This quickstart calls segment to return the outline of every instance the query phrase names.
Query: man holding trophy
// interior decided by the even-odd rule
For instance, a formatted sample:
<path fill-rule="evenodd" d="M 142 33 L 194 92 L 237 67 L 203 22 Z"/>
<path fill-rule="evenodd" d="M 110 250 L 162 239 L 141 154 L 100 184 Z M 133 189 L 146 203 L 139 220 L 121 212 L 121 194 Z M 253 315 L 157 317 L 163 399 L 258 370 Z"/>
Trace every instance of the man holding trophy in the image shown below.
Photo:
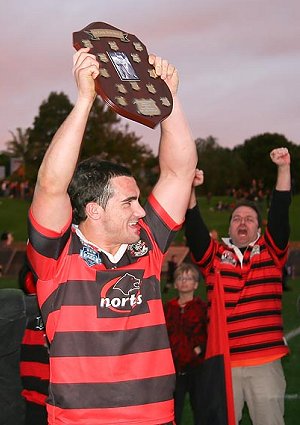
<path fill-rule="evenodd" d="M 184 219 L 189 199 L 197 161 L 196 147 L 177 95 L 178 83 L 178 71 L 165 60 L 153 55 L 148 56 L 157 76 L 165 81 L 172 95 L 173 107 L 171 114 L 161 122 L 161 136 L 159 152 L 160 176 L 145 205 L 140 206 L 138 185 L 128 169 L 122 166 L 94 157 L 77 164 L 86 124 L 96 95 L 95 81 L 99 75 L 99 62 L 87 47 L 75 52 L 73 72 L 78 89 L 78 95 L 74 108 L 54 136 L 41 165 L 29 214 L 29 239 L 27 253 L 30 264 L 38 280 L 37 289 L 39 302 L 50 345 L 50 383 L 47 409 L 49 424 L 87 425 L 110 424 L 133 424 L 145 425 L 172 424 L 174 420 L 173 396 L 175 376 L 160 294 L 160 275 L 164 255 Z"/>

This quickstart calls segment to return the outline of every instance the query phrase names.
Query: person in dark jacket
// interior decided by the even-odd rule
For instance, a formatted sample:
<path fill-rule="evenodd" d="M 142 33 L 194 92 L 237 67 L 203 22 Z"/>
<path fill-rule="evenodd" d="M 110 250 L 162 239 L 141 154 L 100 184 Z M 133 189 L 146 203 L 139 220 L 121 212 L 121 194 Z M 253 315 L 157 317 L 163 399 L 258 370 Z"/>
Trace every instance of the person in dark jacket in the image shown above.
<path fill-rule="evenodd" d="M 24 291 L 24 296 L 26 307 L 26 328 L 22 339 L 20 355 L 20 372 L 22 383 L 22 395 L 26 403 L 25 425 L 47 425 L 47 419 L 46 400 L 48 396 L 49 376 L 49 357 L 48 342 L 45 334 L 45 330 L 37 300 L 36 291 L 36 282 L 26 260 L 19 273 L 19 285 Z"/>
<path fill-rule="evenodd" d="M 206 331 L 207 321 L 206 314 L 207 308 L 206 304 L 199 296 L 195 296 L 195 290 L 197 289 L 199 280 L 199 270 L 192 264 L 183 263 L 174 271 L 174 285 L 178 292 L 178 296 L 165 303 L 164 308 L 170 344 L 176 371 L 176 386 L 174 395 L 175 407 L 175 419 L 176 425 L 180 425 L 186 394 L 189 394 L 195 424 L 197 423 L 196 410 L 196 403 L 197 383 L 200 378 L 199 371 L 204 358 L 207 335 Z"/>
<path fill-rule="evenodd" d="M 23 292 L 19 289 L 9 288 L 0 289 L 0 384 L 0 425 L 24 425 L 25 413 L 25 403 L 21 395 L 22 385 L 19 369 L 21 341 L 23 336 L 26 325 L 26 309 Z"/>

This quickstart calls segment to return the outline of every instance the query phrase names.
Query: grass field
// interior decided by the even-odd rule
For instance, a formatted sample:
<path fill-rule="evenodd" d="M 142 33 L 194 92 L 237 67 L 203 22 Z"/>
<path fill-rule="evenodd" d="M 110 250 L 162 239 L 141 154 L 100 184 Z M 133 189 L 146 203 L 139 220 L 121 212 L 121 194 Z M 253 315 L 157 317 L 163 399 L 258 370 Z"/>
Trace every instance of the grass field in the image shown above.
<path fill-rule="evenodd" d="M 27 215 L 29 206 L 29 202 L 22 200 L 10 198 L 0 198 L 0 232 L 9 231 L 13 232 L 14 237 L 15 241 L 26 241 L 27 237 Z"/>
<path fill-rule="evenodd" d="M 297 307 L 297 303 L 300 298 L 300 278 L 289 280 L 288 285 L 291 290 L 283 293 L 283 312 L 285 333 L 288 337 L 288 341 L 291 353 L 283 361 L 283 365 L 285 372 L 287 382 L 286 401 L 286 410 L 285 421 L 286 425 L 298 425 L 300 418 L 300 333 L 293 332 L 300 327 L 300 321 L 299 306 Z M 27 237 L 26 223 L 29 202 L 12 199 L 0 198 L 0 218 L 1 226 L 0 231 L 12 231 L 16 241 L 26 241 Z M 204 197 L 200 199 L 200 203 L 203 215 L 208 227 L 217 229 L 220 235 L 227 235 L 229 211 L 224 211 L 218 212 L 212 210 L 219 199 L 229 203 L 233 200 L 223 197 L 213 197 L 209 205 Z M 290 211 L 291 233 L 291 241 L 300 241 L 300 223 L 298 218 L 300 215 L 300 195 L 294 197 Z M 0 278 L 0 288 L 17 287 L 17 281 L 13 278 L 8 279 Z M 188 401 L 185 407 L 183 425 L 192 425 L 192 421 Z M 240 425 L 251 425 L 246 409 Z M 168 299 L 176 295 L 174 290 L 170 290 L 167 295 Z M 205 291 L 202 284 L 199 293 L 205 298 Z M 263 217 L 266 218 L 266 206 L 262 205 Z M 177 241 L 182 243 L 182 234 L 179 234 Z"/>
<path fill-rule="evenodd" d="M 30 202 L 21 200 L 8 198 L 0 198 L 0 232 L 5 231 L 12 231 L 16 241 L 26 241 L 27 237 L 27 229 L 26 225 L 27 219 L 27 214 Z M 202 197 L 199 198 L 199 203 L 205 221 L 210 229 L 215 228 L 221 236 L 227 235 L 229 211 L 214 211 L 217 202 L 221 200 L 225 203 L 231 204 L 233 200 L 232 198 L 219 196 L 221 197 L 212 197 L 210 203 L 207 202 L 206 198 Z M 300 223 L 298 218 L 300 215 L 300 195 L 296 195 L 293 199 L 290 211 L 291 234 L 290 241 L 300 241 Z M 262 216 L 266 220 L 267 214 L 266 203 L 261 204 Z M 182 237 L 182 233 L 179 233 L 177 241 L 181 243 Z"/>

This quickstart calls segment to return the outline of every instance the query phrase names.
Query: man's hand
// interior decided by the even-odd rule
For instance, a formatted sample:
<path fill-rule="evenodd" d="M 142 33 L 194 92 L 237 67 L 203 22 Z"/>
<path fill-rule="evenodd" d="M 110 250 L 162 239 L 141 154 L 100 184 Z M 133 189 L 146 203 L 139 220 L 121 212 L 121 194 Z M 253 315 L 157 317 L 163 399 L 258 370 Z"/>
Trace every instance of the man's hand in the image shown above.
<path fill-rule="evenodd" d="M 172 94 L 174 97 L 177 93 L 179 83 L 179 79 L 177 70 L 173 65 L 169 64 L 167 60 L 163 59 L 160 57 L 153 55 L 155 54 L 150 54 L 149 57 L 149 63 L 154 66 L 156 74 L 163 80 L 165 81 L 169 88 Z"/>
<path fill-rule="evenodd" d="M 204 174 L 203 170 L 196 169 L 195 171 L 195 175 L 192 186 L 195 187 L 202 185 L 204 182 Z"/>
<path fill-rule="evenodd" d="M 200 345 L 195 347 L 194 346 L 194 350 L 193 348 L 195 354 L 198 356 L 200 355 L 202 351 Z"/>
<path fill-rule="evenodd" d="M 196 168 L 195 170 L 195 174 L 194 179 L 192 183 L 190 198 L 189 200 L 188 209 L 191 209 L 195 207 L 197 203 L 197 201 L 195 189 L 198 186 L 202 185 L 204 182 L 204 174 L 203 170 L 200 170 Z"/>
<path fill-rule="evenodd" d="M 99 74 L 99 64 L 95 56 L 89 53 L 90 48 L 82 48 L 75 53 L 73 57 L 73 71 L 78 89 L 78 97 L 86 99 L 90 101 L 94 100 L 96 95 L 94 79 L 95 80 Z"/>
<path fill-rule="evenodd" d="M 289 149 L 281 147 L 283 148 L 278 148 L 271 151 L 270 156 L 272 161 L 278 166 L 290 165 L 290 155 L 288 150 Z"/>

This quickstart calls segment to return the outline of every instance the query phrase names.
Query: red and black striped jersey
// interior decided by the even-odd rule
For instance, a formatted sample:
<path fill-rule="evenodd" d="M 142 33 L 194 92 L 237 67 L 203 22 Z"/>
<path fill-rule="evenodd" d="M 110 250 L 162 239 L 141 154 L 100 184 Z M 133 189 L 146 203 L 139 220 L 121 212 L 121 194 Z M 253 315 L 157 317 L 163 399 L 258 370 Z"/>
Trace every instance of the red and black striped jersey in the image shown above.
<path fill-rule="evenodd" d="M 43 323 L 37 302 L 36 296 L 32 295 L 27 295 L 26 298 L 27 324 L 22 341 L 20 357 L 20 371 L 23 387 L 22 394 L 26 401 L 45 406 L 48 395 L 49 375 L 49 361 L 48 346 Z"/>
<path fill-rule="evenodd" d="M 80 238 L 69 222 L 60 234 L 42 228 L 29 212 L 29 241 L 27 251 L 28 259 L 38 279 L 37 287 L 38 297 L 50 345 L 50 379 L 48 407 L 49 424 L 89 425 L 108 424 L 124 424 L 155 425 L 173 421 L 174 367 L 165 322 L 160 289 L 160 275 L 164 255 L 179 227 L 160 206 L 152 195 L 145 206 L 146 216 L 141 222 L 140 242 L 128 246 L 119 263 L 111 263 L 105 254 Z"/>
<path fill-rule="evenodd" d="M 209 247 L 204 257 L 197 263 L 203 272 L 207 287 L 208 307 L 210 312 L 211 294 L 218 275 L 220 277 L 224 291 L 224 296 L 231 361 L 251 364 L 254 359 L 259 363 L 259 358 L 263 362 L 265 358 L 280 358 L 289 352 L 283 337 L 282 306 L 282 269 L 286 261 L 288 248 L 281 250 L 275 245 L 267 228 L 264 235 L 260 237 L 256 242 L 248 246 L 243 255 L 243 262 L 240 262 L 233 245 L 221 243 L 211 240 Z"/>

